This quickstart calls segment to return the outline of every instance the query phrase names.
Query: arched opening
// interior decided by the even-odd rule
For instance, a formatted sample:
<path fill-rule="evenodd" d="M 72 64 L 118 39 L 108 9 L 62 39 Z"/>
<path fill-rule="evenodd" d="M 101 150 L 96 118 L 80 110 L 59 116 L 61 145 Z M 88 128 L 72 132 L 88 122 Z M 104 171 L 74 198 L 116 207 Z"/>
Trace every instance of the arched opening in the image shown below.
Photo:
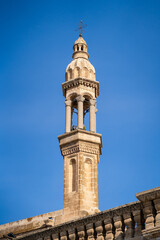
<path fill-rule="evenodd" d="M 76 191 L 76 163 L 75 159 L 71 159 L 70 161 L 69 168 L 69 191 L 71 192 Z"/>
<path fill-rule="evenodd" d="M 81 102 L 83 105 L 83 111 L 79 114 L 83 114 L 82 115 L 80 118 L 82 117 L 83 121 L 82 127 L 80 127 L 80 130 L 81 129 L 85 130 L 90 131 L 90 99 L 93 97 L 86 94 L 87 95 L 82 96 L 83 100 L 83 103 Z M 78 107 L 77 96 L 78 95 L 74 94 L 70 97 L 71 103 L 72 101 L 71 112 L 71 131 L 72 131 L 79 128 L 78 121 Z"/>
<path fill-rule="evenodd" d="M 83 51 L 83 46 L 81 46 L 81 50 Z"/>
<path fill-rule="evenodd" d="M 71 119 L 72 117 L 71 124 L 71 131 L 75 130 L 76 128 L 77 130 L 78 120 L 78 107 L 77 100 L 76 99 L 77 95 L 73 95 L 71 98 L 72 102 L 72 111 L 71 115 L 72 113 Z"/>
<path fill-rule="evenodd" d="M 85 101 L 84 99 L 84 103 L 83 107 L 84 105 L 83 111 L 84 109 L 84 129 L 88 131 L 89 131 L 89 108 L 90 104 L 89 101 L 90 97 L 88 95 L 84 95 Z"/>

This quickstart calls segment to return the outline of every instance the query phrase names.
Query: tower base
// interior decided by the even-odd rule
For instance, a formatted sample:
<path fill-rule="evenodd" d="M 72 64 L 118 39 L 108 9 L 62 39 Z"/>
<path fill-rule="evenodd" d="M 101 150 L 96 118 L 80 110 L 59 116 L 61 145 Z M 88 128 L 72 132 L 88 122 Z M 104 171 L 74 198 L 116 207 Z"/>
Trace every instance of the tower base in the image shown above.
<path fill-rule="evenodd" d="M 102 139 L 101 134 L 94 133 L 83 130 L 77 129 L 79 130 L 74 130 L 68 133 L 63 134 L 58 137 L 60 145 L 61 152 L 64 158 L 64 215 L 68 218 L 75 219 L 76 217 L 80 217 L 85 216 L 99 212 L 98 205 L 98 164 L 101 152 L 102 144 Z"/>

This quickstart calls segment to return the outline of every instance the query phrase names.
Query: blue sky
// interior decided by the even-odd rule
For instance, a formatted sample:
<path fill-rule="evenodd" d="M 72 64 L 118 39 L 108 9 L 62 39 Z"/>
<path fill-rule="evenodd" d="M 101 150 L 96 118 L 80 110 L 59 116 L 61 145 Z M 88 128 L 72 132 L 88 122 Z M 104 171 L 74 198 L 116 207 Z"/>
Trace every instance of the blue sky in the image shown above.
<path fill-rule="evenodd" d="M 75 30 L 81 18 L 88 25 L 83 38 L 87 41 L 91 64 L 95 66 L 97 79 L 100 83 L 100 95 L 97 101 L 97 132 L 102 134 L 103 142 L 102 154 L 99 165 L 99 210 L 104 210 L 137 200 L 135 194 L 140 191 L 160 186 L 160 50 L 160 1 L 153 0 L 87 1 L 66 1 L 42 0 L 26 1 L 0 0 L 0 6 L 0 224 L 9 222 L 64 208 L 63 207 L 63 159 L 60 153 L 57 136 L 64 133 L 65 121 L 65 113 L 64 98 L 62 94 L 61 84 L 64 80 L 65 70 L 68 64 L 72 59 L 73 45 L 78 36 Z"/>

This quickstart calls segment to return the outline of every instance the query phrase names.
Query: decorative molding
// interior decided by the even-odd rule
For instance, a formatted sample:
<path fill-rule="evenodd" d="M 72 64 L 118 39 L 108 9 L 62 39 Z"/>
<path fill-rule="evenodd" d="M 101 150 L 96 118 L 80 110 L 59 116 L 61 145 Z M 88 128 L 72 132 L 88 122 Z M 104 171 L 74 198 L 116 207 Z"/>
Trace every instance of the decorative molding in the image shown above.
<path fill-rule="evenodd" d="M 73 80 L 72 80 L 62 83 L 63 96 L 66 97 L 66 90 L 72 88 L 80 86 L 78 85 L 83 85 L 87 87 L 94 88 L 95 90 L 95 96 L 98 97 L 99 95 L 99 82 L 92 80 L 91 80 L 84 78 L 77 78 Z"/>
<path fill-rule="evenodd" d="M 76 220 L 66 223 L 61 224 L 57 226 L 46 229 L 38 229 L 37 232 L 35 231 L 31 233 L 29 233 L 23 237 L 19 238 L 25 240 L 31 240 L 41 238 L 39 237 L 44 238 L 45 236 L 49 236 L 53 234 L 64 232 L 68 232 L 69 229 L 78 229 L 82 226 L 86 226 L 86 225 L 95 223 L 101 221 L 105 221 L 116 217 L 121 216 L 125 213 L 130 213 L 136 210 L 142 210 L 143 208 L 142 203 L 138 201 L 136 202 L 135 202 L 118 207 L 108 210 L 92 215 L 84 217 L 80 219 Z"/>
<path fill-rule="evenodd" d="M 160 198 L 160 187 L 158 187 L 153 189 L 152 189 L 138 193 L 137 192 L 136 196 L 138 199 L 139 200 L 143 202 L 149 201 Z"/>
<path fill-rule="evenodd" d="M 100 154 L 100 150 L 99 145 L 97 146 L 96 147 L 94 143 L 94 145 L 92 144 L 86 144 L 80 143 L 78 144 L 66 147 L 61 147 L 61 152 L 63 156 L 64 156 L 75 153 L 79 152 L 83 152 L 95 154 L 99 155 Z"/>

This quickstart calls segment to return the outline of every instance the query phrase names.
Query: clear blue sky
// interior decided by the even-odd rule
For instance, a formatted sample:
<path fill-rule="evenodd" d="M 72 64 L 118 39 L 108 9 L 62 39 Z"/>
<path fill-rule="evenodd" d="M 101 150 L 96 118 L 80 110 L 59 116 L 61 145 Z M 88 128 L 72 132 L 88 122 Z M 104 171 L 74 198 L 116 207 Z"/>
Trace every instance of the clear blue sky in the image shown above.
<path fill-rule="evenodd" d="M 119 0 L 79 1 L 29 0 L 25 1 L 17 0 L 0 0 L 0 7 L 0 224 L 21 219 L 52 211 L 63 209 L 63 159 L 60 153 L 57 136 L 64 133 L 65 119 L 65 113 L 64 98 L 62 94 L 61 84 L 64 80 L 66 66 L 72 59 L 72 49 L 74 42 L 78 37 L 78 33 L 74 31 L 81 18 L 88 25 L 84 38 L 87 42 L 89 48 L 90 60 L 95 67 L 97 75 L 97 79 L 100 83 L 100 95 L 97 101 L 98 112 L 97 117 L 97 132 L 102 133 L 103 141 L 103 152 L 99 165 L 99 204 L 100 210 L 104 210 L 134 201 L 137 192 L 160 186 L 160 0 Z"/>

